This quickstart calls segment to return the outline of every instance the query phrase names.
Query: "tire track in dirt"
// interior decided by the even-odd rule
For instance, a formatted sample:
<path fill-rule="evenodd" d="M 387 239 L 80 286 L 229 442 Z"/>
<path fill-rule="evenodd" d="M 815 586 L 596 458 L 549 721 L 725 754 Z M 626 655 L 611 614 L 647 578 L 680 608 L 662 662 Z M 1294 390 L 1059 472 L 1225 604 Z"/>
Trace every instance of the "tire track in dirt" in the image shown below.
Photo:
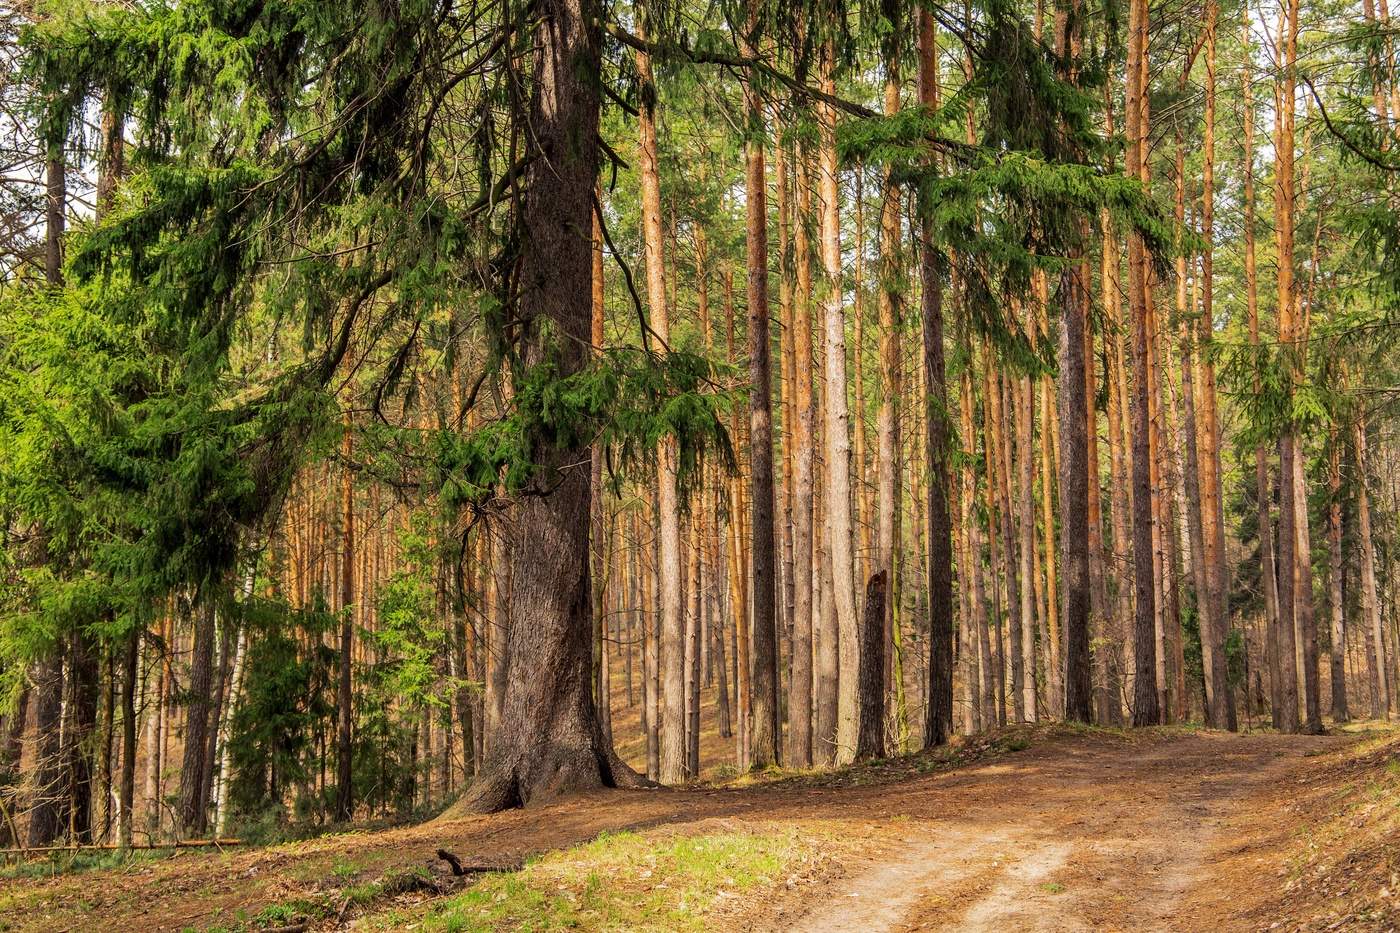
<path fill-rule="evenodd" d="M 1222 928 L 1198 916 L 1184 917 L 1177 911 L 1187 893 L 1207 882 L 1219 825 L 1273 783 L 1282 783 L 1301 763 L 1305 750 L 1332 746 L 1343 740 L 1266 736 L 1245 737 L 1206 733 L 1138 745 L 1067 747 L 1054 756 L 1030 755 L 1019 761 L 970 769 L 942 790 L 930 788 L 930 797 L 945 806 L 942 815 L 917 805 L 910 816 L 921 817 L 872 864 L 811 897 L 790 929 L 800 931 L 956 930 L 979 931 L 1160 930 Z"/>

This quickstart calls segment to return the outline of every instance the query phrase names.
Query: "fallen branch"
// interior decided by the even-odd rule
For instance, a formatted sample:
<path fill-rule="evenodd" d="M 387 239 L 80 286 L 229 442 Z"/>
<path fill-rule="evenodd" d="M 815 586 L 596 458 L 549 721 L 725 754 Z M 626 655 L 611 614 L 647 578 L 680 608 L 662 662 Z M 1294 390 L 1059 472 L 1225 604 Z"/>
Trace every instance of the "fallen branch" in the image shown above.
<path fill-rule="evenodd" d="M 117 851 L 123 847 L 116 843 L 93 843 L 91 844 L 73 844 L 38 847 L 15 847 L 0 849 L 0 856 L 6 857 L 18 855 L 24 858 L 62 852 L 72 853 L 88 851 Z M 243 845 L 243 841 L 235 838 L 206 839 L 145 843 L 131 843 L 124 848 L 130 850 L 153 850 L 222 847 Z"/>
<path fill-rule="evenodd" d="M 454 854 L 444 849 L 438 849 L 436 854 L 438 859 L 448 862 L 454 876 L 459 876 L 476 873 L 501 872 L 517 871 L 522 867 L 522 863 L 518 862 L 509 864 L 464 863 Z"/>

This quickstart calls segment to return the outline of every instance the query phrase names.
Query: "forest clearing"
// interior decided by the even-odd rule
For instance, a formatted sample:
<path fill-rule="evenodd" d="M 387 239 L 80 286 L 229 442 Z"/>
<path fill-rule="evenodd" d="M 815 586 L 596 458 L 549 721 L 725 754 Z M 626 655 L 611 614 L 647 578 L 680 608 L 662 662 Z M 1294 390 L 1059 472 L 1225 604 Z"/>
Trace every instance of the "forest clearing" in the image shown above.
<path fill-rule="evenodd" d="M 0 2 L 0 912 L 0 928 L 318 929 L 1395 929 L 1400 621 L 1400 37 L 1382 0 L 24 0 Z"/>

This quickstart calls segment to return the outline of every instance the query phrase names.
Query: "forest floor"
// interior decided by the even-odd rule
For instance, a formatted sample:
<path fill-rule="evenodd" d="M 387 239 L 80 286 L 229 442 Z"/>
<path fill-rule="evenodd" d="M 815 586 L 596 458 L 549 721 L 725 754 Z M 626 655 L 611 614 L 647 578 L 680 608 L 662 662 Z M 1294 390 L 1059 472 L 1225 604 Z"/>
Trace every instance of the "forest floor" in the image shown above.
<path fill-rule="evenodd" d="M 0 929 L 128 931 L 302 929 L 423 930 L 530 929 L 969 930 L 1396 929 L 1400 922 L 1400 732 L 1372 724 L 1317 737 L 1218 733 L 1169 728 L 1131 732 L 1051 726 L 1008 728 L 944 750 L 822 774 L 806 773 L 674 790 L 598 792 L 520 811 L 217 854 L 184 853 L 115 870 L 0 882 Z M 471 861 L 524 869 L 453 879 L 434 855 L 441 847 Z"/>

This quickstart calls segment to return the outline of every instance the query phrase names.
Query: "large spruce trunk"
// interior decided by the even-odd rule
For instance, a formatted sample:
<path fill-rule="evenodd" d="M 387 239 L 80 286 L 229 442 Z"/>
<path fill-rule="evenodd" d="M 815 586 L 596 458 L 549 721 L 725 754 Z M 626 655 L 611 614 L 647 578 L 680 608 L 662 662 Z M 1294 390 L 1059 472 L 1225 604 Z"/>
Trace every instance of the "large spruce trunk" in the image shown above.
<path fill-rule="evenodd" d="M 543 467 L 535 486 L 519 499 L 510 554 L 512 621 L 507 638 L 509 659 L 502 728 L 487 751 L 481 776 L 454 812 L 489 812 L 530 803 L 568 792 L 639 781 L 604 742 L 591 688 L 592 626 L 588 542 L 591 495 L 590 459 L 586 445 L 556 445 L 547 438 L 536 438 L 535 461 Z M 584 366 L 591 331 L 591 210 L 597 167 L 599 20 L 594 0 L 543 0 L 538 6 L 533 68 L 535 76 L 529 122 L 536 151 L 529 170 L 517 314 L 524 328 L 521 363 L 527 368 L 553 361 L 564 375 Z"/>

